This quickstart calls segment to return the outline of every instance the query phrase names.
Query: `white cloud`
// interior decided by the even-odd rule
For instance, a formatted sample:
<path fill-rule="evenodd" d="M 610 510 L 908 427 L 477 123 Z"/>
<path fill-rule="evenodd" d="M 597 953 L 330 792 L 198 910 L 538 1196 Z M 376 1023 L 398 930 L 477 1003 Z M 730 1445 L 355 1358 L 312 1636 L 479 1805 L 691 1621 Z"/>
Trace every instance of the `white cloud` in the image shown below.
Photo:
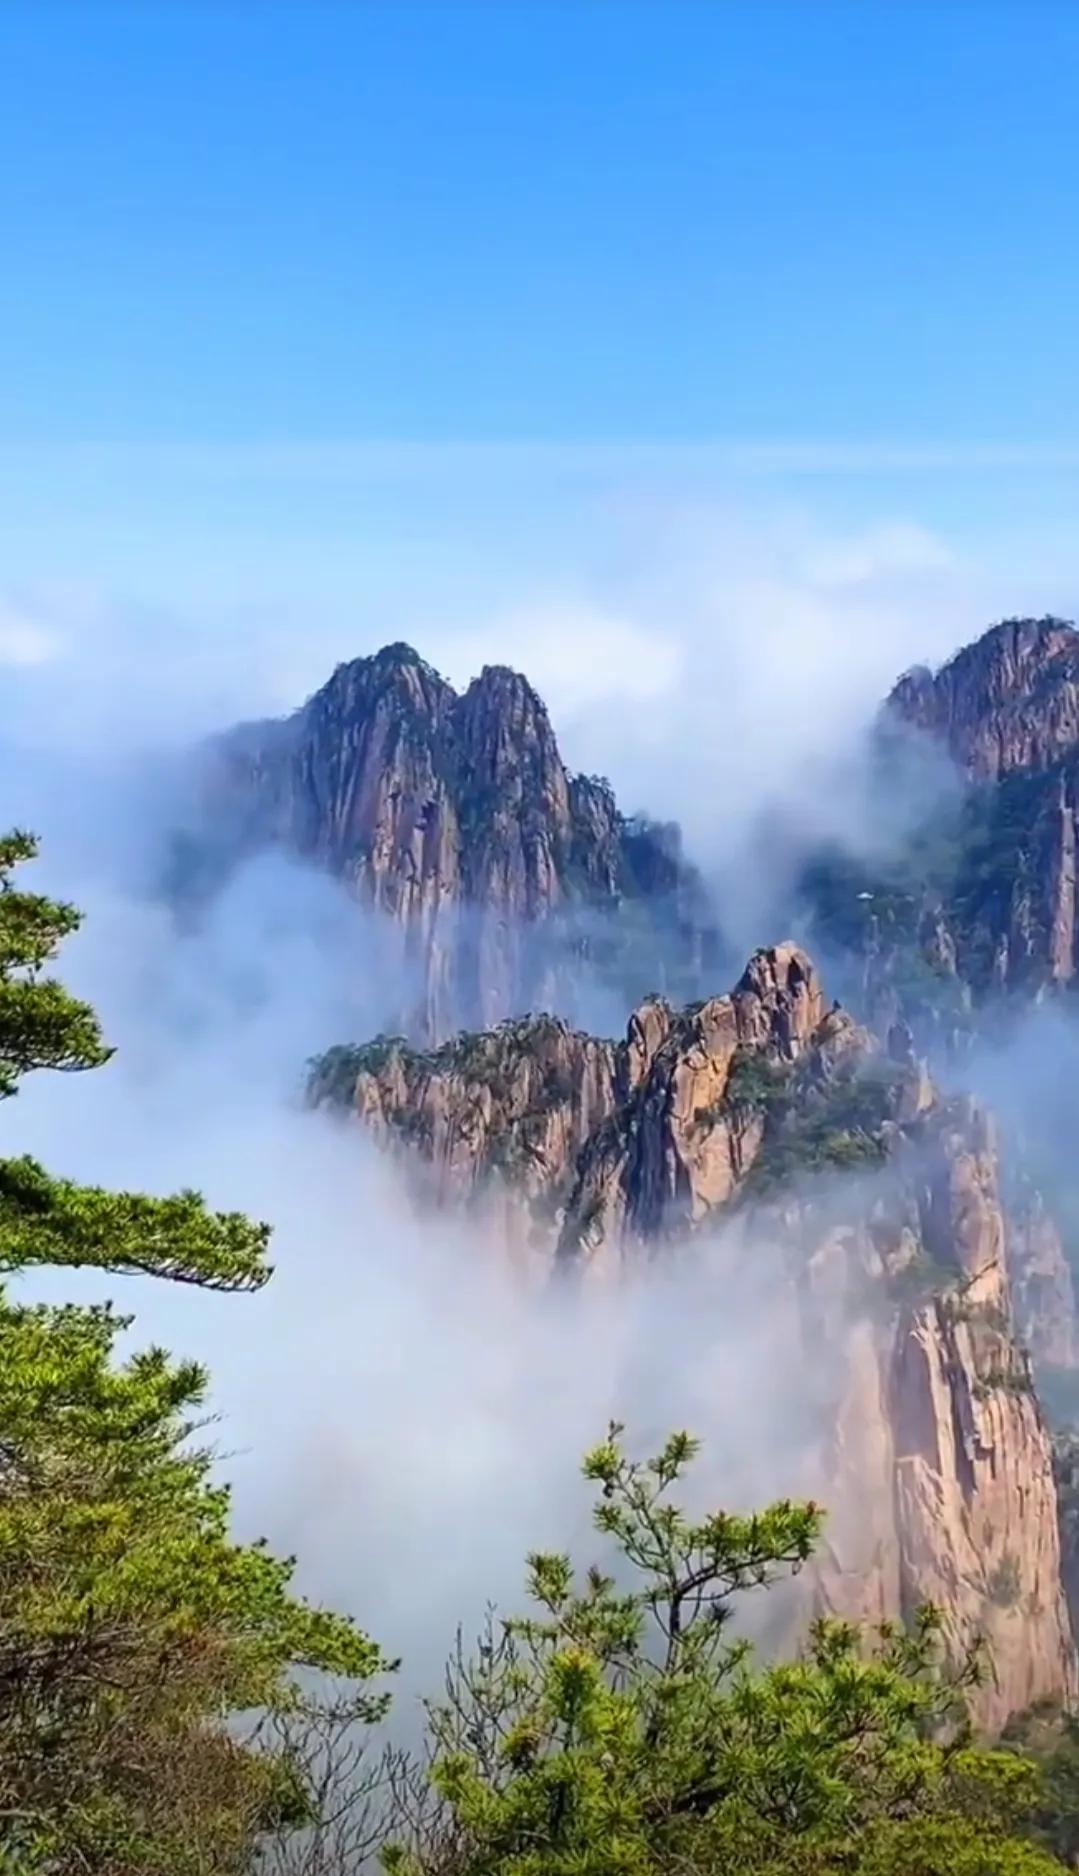
<path fill-rule="evenodd" d="M 30 613 L 0 596 L 0 665 L 19 668 L 32 667 L 48 663 L 60 654 L 61 640 L 58 633 Z"/>
<path fill-rule="evenodd" d="M 569 763 L 609 774 L 625 804 L 680 820 L 697 854 L 718 861 L 743 844 L 765 808 L 798 798 L 811 773 L 851 748 L 898 675 L 914 661 L 941 659 L 992 619 L 971 570 L 938 534 L 903 516 L 845 530 L 790 509 L 741 509 L 714 502 L 625 516 L 624 559 L 608 558 L 598 590 L 610 609 L 555 611 L 547 638 L 542 607 L 532 608 L 533 631 L 514 631 L 511 614 L 499 622 L 502 659 L 517 661 L 545 692 Z"/>
<path fill-rule="evenodd" d="M 1010 551 L 1007 529 L 979 549 L 945 525 L 925 483 L 919 512 L 898 493 L 830 483 L 826 499 L 797 501 L 757 476 L 717 478 L 715 450 L 536 450 L 520 447 L 333 455 L 341 483 L 320 484 L 303 446 L 274 459 L 272 478 L 241 458 L 213 457 L 230 500 L 207 505 L 196 452 L 184 501 L 161 466 L 111 489 L 108 500 L 124 516 L 134 502 L 146 525 L 115 534 L 110 602 L 69 510 L 51 519 L 47 550 L 86 590 L 27 613 L 63 623 L 65 657 L 10 673 L 9 739 L 101 751 L 176 745 L 243 716 L 286 713 L 322 684 L 337 663 L 403 638 L 460 687 L 489 662 L 514 664 L 543 695 L 568 766 L 609 776 L 624 808 L 681 822 L 691 854 L 726 877 L 747 933 L 765 935 L 751 904 L 764 871 L 754 852 L 784 809 L 811 807 L 821 832 L 851 827 L 856 807 L 856 749 L 864 726 L 899 673 L 917 661 L 938 661 L 1004 612 L 1024 608 L 1068 611 L 1069 559 L 1046 575 L 1046 558 Z M 205 530 L 207 512 L 228 520 L 210 536 L 176 534 L 177 517 Z M 38 592 L 41 567 L 18 570 L 23 591 Z M 130 557 L 150 543 L 156 556 L 149 572 Z M 199 588 L 184 587 L 188 568 L 199 568 Z"/>
<path fill-rule="evenodd" d="M 470 587 L 450 597 L 445 565 L 459 545 L 406 501 L 395 516 L 396 585 L 366 587 L 349 560 L 351 509 L 301 541 L 311 582 L 330 563 L 338 583 L 335 612 L 293 595 L 275 611 L 257 586 L 243 603 L 184 614 L 163 564 L 142 603 L 49 605 L 46 618 L 63 621 L 66 657 L 33 612 L 0 609 L 0 660 L 21 667 L 10 723 L 48 748 L 38 765 L 9 750 L 4 798 L 41 832 L 60 889 L 92 907 L 73 983 L 99 999 L 121 1054 L 99 1080 L 41 1078 L 15 1106 L 13 1141 L 55 1156 L 61 1170 L 161 1187 L 195 1182 L 217 1203 L 243 1203 L 279 1222 L 280 1279 L 249 1305 L 148 1291 L 141 1330 L 213 1355 L 229 1444 L 253 1448 L 237 1469 L 244 1515 L 303 1552 L 317 1594 L 352 1596 L 389 1644 L 415 1631 L 417 1586 L 399 1558 L 440 1554 L 436 1595 L 419 1585 L 435 1648 L 462 1610 L 460 1587 L 472 1584 L 471 1535 L 482 1517 L 501 1545 L 491 1589 L 514 1583 L 526 1543 L 563 1541 L 561 1480 L 613 1405 L 655 1415 L 646 1437 L 703 1409 L 695 1390 L 709 1390 L 716 1426 L 736 1427 L 736 1459 L 753 1467 L 746 1500 L 771 1490 L 751 1387 L 800 1434 L 796 1377 L 758 1336 L 771 1322 L 757 1310 L 746 1333 L 731 1326 L 728 1287 L 718 1316 L 689 1299 L 702 1334 L 722 1318 L 728 1344 L 687 1376 L 682 1315 L 642 1339 L 662 1387 L 629 1386 L 610 1298 L 566 1340 L 481 1279 L 474 1236 L 420 1240 L 354 1145 L 296 1117 L 286 1100 L 307 1055 L 322 1043 L 377 1028 L 378 1018 L 350 1002 L 380 988 L 377 959 L 325 883 L 283 872 L 274 894 L 252 873 L 222 905 L 219 923 L 187 950 L 162 920 L 125 901 L 110 912 L 94 873 L 122 872 L 111 846 L 156 838 L 155 801 L 123 773 L 94 782 L 94 761 L 264 707 L 268 693 L 285 708 L 335 664 L 400 636 L 461 684 L 487 660 L 516 664 L 545 695 L 567 761 L 611 774 L 624 805 L 680 817 L 698 853 L 729 862 L 724 921 L 741 935 L 770 867 L 768 810 L 804 796 L 827 821 L 851 816 L 855 803 L 820 786 L 819 769 L 847 749 L 896 674 L 916 658 L 943 656 L 999 611 L 945 540 L 905 513 L 847 526 L 775 504 L 704 500 L 683 489 L 574 507 L 571 527 L 532 503 L 524 560 L 480 500 L 460 511 Z M 261 580 L 280 577 L 273 521 L 260 509 Z M 446 596 L 441 614 L 429 602 L 439 581 Z"/>
<path fill-rule="evenodd" d="M 494 615 L 483 629 L 454 635 L 447 644 L 446 674 L 459 684 L 466 683 L 485 663 L 510 663 L 526 674 L 545 701 L 556 723 L 560 715 L 596 705 L 626 702 L 645 704 L 671 694 L 683 676 L 684 648 L 674 636 L 585 600 L 556 600 L 517 607 Z"/>
<path fill-rule="evenodd" d="M 945 543 L 928 530 L 911 522 L 893 522 L 866 530 L 853 538 L 823 541 L 807 558 L 806 572 L 814 583 L 826 588 L 842 588 L 866 585 L 882 578 L 909 573 L 935 572 L 955 566 L 955 556 Z"/>

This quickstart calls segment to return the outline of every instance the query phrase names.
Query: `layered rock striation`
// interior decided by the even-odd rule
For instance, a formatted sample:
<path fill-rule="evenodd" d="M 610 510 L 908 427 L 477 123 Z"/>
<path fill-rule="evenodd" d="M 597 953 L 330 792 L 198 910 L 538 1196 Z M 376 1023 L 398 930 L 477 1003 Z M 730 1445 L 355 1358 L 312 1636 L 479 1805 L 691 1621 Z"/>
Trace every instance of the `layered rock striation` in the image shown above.
<path fill-rule="evenodd" d="M 700 879 L 682 857 L 677 829 L 620 814 L 608 783 L 564 768 L 544 704 L 524 678 L 505 667 L 490 666 L 460 695 L 408 646 L 397 644 L 338 667 L 328 682 L 288 720 L 247 724 L 218 739 L 204 751 L 199 808 L 183 843 L 179 887 L 190 896 L 211 889 L 245 856 L 276 848 L 343 879 L 356 898 L 400 928 L 402 968 L 419 984 L 418 1006 L 399 1013 L 409 1031 L 426 1041 L 536 1007 L 559 1007 L 581 999 L 592 982 L 611 986 L 623 1010 L 645 983 L 660 982 L 683 996 L 715 965 L 719 941 Z"/>
<path fill-rule="evenodd" d="M 1079 637 L 1071 623 L 1052 617 L 1004 620 L 954 656 L 935 674 L 925 667 L 915 668 L 897 682 L 886 707 L 890 713 L 944 743 L 957 765 L 973 780 L 996 780 L 1017 770 L 1043 772 L 1074 750 L 1079 740 Z"/>

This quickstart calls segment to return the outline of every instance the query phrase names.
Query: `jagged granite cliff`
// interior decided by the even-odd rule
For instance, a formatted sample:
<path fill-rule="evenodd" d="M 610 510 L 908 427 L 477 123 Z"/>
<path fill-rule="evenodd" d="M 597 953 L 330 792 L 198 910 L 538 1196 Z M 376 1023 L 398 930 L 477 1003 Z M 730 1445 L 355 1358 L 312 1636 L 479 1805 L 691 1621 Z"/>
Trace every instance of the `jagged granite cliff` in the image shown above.
<path fill-rule="evenodd" d="M 677 829 L 621 815 L 609 786 L 600 778 L 569 774 L 561 760 L 545 706 L 523 676 L 503 667 L 489 667 L 460 695 L 406 644 L 346 663 L 291 718 L 240 726 L 205 751 L 200 809 L 182 844 L 178 888 L 189 896 L 212 888 L 243 857 L 275 847 L 341 877 L 360 901 L 387 916 L 401 931 L 402 974 L 418 986 L 414 1004 L 400 1018 L 425 1041 L 536 1007 L 570 1007 L 596 984 L 610 985 L 622 1010 L 651 983 L 685 996 L 715 967 L 719 942 L 700 880 L 682 857 Z"/>
<path fill-rule="evenodd" d="M 1079 637 L 1071 623 L 1052 617 L 1005 620 L 951 658 L 936 674 L 921 666 L 907 673 L 895 686 L 887 706 L 890 712 L 945 743 L 954 760 L 974 780 L 996 780 L 1016 770 L 1045 771 L 1079 744 Z"/>
<path fill-rule="evenodd" d="M 881 729 L 884 746 L 899 732 L 913 732 L 952 759 L 962 786 L 936 807 L 887 858 L 869 867 L 836 852 L 813 855 L 803 883 L 816 931 L 829 948 L 864 960 L 867 987 L 881 1000 L 888 995 L 914 1019 L 932 1012 L 942 1029 L 969 1030 L 972 1012 L 1003 993 L 1034 997 L 1072 982 L 1077 966 L 1076 840 L 1079 775 L 1079 634 L 1063 620 L 1006 620 L 956 655 L 937 674 L 919 668 L 901 679 L 884 707 Z"/>
<path fill-rule="evenodd" d="M 889 715 L 930 734 L 944 745 L 972 784 L 956 829 L 957 851 L 954 875 L 939 896 L 938 947 L 944 958 L 952 951 L 957 972 L 977 995 L 993 988 L 1031 992 L 1071 982 L 1076 970 L 1076 784 L 1079 777 L 1079 635 L 1069 623 L 1049 618 L 1006 621 L 958 654 L 934 676 L 917 670 L 899 682 L 887 705 Z"/>
<path fill-rule="evenodd" d="M 310 1096 L 351 1113 L 414 1168 L 425 1199 L 495 1208 L 503 1228 L 547 1268 L 602 1281 L 627 1261 L 682 1254 L 691 1283 L 694 1242 L 738 1258 L 765 1241 L 781 1253 L 782 1281 L 796 1291 L 806 1356 L 827 1392 L 817 1488 L 832 1508 L 827 1549 L 814 1577 L 817 1605 L 859 1617 L 899 1613 L 928 1598 L 945 1608 L 956 1647 L 986 1635 L 993 1673 L 980 1698 L 982 1720 L 992 1727 L 1039 1699 L 1068 1697 L 1075 1688 L 1071 1630 L 1063 1594 L 1051 1447 L 1014 1323 L 1009 1234 L 990 1123 L 972 1102 L 939 1095 L 900 1027 L 882 1047 L 842 1009 L 827 1007 L 810 959 L 792 944 L 757 954 L 733 993 L 678 1010 L 652 997 L 633 1014 L 623 1043 L 598 1040 L 549 1017 L 510 1024 L 421 1053 L 397 1038 L 330 1052 L 314 1070 Z"/>
<path fill-rule="evenodd" d="M 928 1050 L 962 1064 L 978 1041 L 1000 1045 L 1032 1005 L 1067 1017 L 1077 965 L 1076 843 L 1079 794 L 1079 634 L 1061 619 L 1005 620 L 937 671 L 916 670 L 901 679 L 884 707 L 880 727 L 883 786 L 889 786 L 889 759 L 898 738 L 910 760 L 909 734 L 953 763 L 956 783 L 892 850 L 868 862 L 836 849 L 812 855 L 801 880 L 807 941 L 824 952 L 845 998 L 878 1030 L 905 1020 Z M 1020 1071 L 1010 1106 L 1008 1207 L 1014 1248 L 1013 1279 L 1022 1330 L 1042 1371 L 1076 1368 L 1079 1351 L 1071 1265 L 1079 1255 L 1070 1134 L 1070 1117 L 1035 1084 L 1024 1095 Z M 1065 1039 L 1045 1034 L 1041 1060 Z"/>

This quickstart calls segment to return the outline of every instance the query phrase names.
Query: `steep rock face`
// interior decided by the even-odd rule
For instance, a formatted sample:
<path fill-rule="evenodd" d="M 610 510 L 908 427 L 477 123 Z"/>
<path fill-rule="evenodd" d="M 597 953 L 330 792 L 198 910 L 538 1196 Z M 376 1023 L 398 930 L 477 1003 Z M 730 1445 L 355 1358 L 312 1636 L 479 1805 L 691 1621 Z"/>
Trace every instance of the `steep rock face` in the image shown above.
<path fill-rule="evenodd" d="M 935 674 L 916 670 L 898 683 L 882 714 L 882 755 L 886 762 L 896 726 L 915 729 L 948 754 L 961 770 L 961 791 L 938 804 L 887 857 L 868 866 L 838 852 L 813 856 L 803 880 L 808 936 L 835 958 L 844 994 L 874 1028 L 905 1020 L 929 1051 L 961 1059 L 980 1037 L 999 1040 L 1033 1002 L 1068 1011 L 1079 965 L 1076 848 L 1079 811 L 1079 634 L 1059 619 L 1006 621 L 966 648 Z M 1069 1262 L 1079 1255 L 1073 1219 L 1065 1246 L 1058 1221 L 1075 1213 L 1068 1194 L 1070 1152 L 1032 1151 L 1049 1128 L 1042 1104 L 1034 1100 L 1012 1149 L 1013 1166 L 1028 1161 L 1028 1177 L 1009 1184 L 1009 1255 L 1019 1327 L 1042 1372 L 1079 1363 L 1079 1339 Z"/>
<path fill-rule="evenodd" d="M 982 1114 L 963 1101 L 929 1106 L 900 1140 L 870 1219 L 839 1224 L 833 1199 L 831 1232 L 814 1233 L 812 1216 L 798 1218 L 796 1230 L 809 1255 L 809 1318 L 817 1345 L 843 1351 L 836 1365 L 835 1439 L 826 1457 L 824 1489 L 837 1507 L 817 1584 L 825 1607 L 856 1619 L 874 1618 L 930 1600 L 947 1612 L 949 1632 L 958 1648 L 980 1634 L 986 1642 L 991 1673 L 977 1700 L 980 1720 L 992 1730 L 1042 1697 L 1066 1695 L 1075 1684 L 1071 1628 L 1063 1598 L 1056 1492 L 1048 1434 L 1013 1326 L 993 1138 Z M 844 1341 L 834 1314 L 838 1298 L 868 1279 L 891 1304 L 867 1313 Z M 837 1267 L 820 1293 L 828 1262 Z"/>
<path fill-rule="evenodd" d="M 862 960 L 866 992 L 916 1018 L 935 1015 L 943 1031 L 968 1029 L 979 1006 L 1005 993 L 1028 998 L 1071 984 L 1077 970 L 1077 814 L 1079 810 L 1079 634 L 1061 621 L 1008 621 L 960 653 L 935 676 L 922 669 L 902 678 L 884 707 L 880 726 L 882 759 L 895 747 L 896 733 L 913 729 L 946 752 L 961 772 L 962 790 L 939 801 L 887 857 L 868 868 L 837 852 L 814 854 L 805 871 L 803 890 L 819 940 Z M 904 784 L 885 767 L 884 789 Z"/>
<path fill-rule="evenodd" d="M 954 760 L 973 779 L 996 779 L 1017 769 L 1044 770 L 1079 741 L 1079 637 L 1070 623 L 1048 617 L 1040 619 L 1014 619 L 1002 622 L 953 657 L 935 675 L 922 666 L 906 674 L 895 687 L 886 707 L 891 713 L 945 743 Z"/>
<path fill-rule="evenodd" d="M 313 1103 L 351 1107 L 383 1143 L 416 1155 L 424 1169 L 424 1190 L 438 1200 L 490 1199 L 493 1184 L 510 1207 L 521 1204 L 537 1226 L 526 1235 L 568 1259 L 594 1244 L 607 1250 L 676 1235 L 732 1195 L 760 1142 L 763 1119 L 751 1100 L 727 1099 L 738 1053 L 791 1065 L 812 1036 L 820 1049 L 831 1032 L 855 1033 L 848 1017 L 825 1018 L 817 979 L 805 954 L 790 945 L 757 954 L 734 992 L 676 1012 L 665 1000 L 651 996 L 632 1015 L 622 1045 L 590 1037 L 549 1016 L 507 1022 L 487 1033 L 463 1035 L 424 1053 L 401 1038 L 381 1038 L 355 1049 L 333 1049 L 317 1064 L 308 1090 Z"/>
<path fill-rule="evenodd" d="M 464 1034 L 426 1053 L 397 1038 L 382 1038 L 361 1047 L 332 1049 L 317 1065 L 308 1090 L 311 1102 L 352 1109 L 380 1144 L 405 1156 L 419 1169 L 418 1191 L 426 1203 L 474 1205 L 496 1216 L 511 1247 L 549 1254 L 559 1205 L 565 1201 L 572 1168 L 589 1137 L 614 1112 L 619 1084 L 619 1050 L 614 1043 L 582 1034 L 555 1017 L 507 1021 L 486 1034 Z"/>
<path fill-rule="evenodd" d="M 242 857 L 274 846 L 343 878 L 357 898 L 399 924 L 403 959 L 421 985 L 420 1008 L 399 1013 L 409 1029 L 427 1041 L 529 1009 L 567 1002 L 581 973 L 605 974 L 621 994 L 668 976 L 683 995 L 715 960 L 718 941 L 699 879 L 682 859 L 676 830 L 621 816 L 606 782 L 565 771 L 544 705 L 522 676 L 503 667 L 487 667 L 461 696 L 406 645 L 346 664 L 291 719 L 241 726 L 207 750 L 201 810 L 186 841 L 187 884 L 212 884 Z"/>
<path fill-rule="evenodd" d="M 1079 768 L 1079 636 L 1069 623 L 1050 618 L 1005 621 L 958 654 L 935 675 L 919 670 L 900 681 L 886 705 L 886 716 L 925 731 L 945 748 L 973 785 L 960 820 L 958 864 L 936 911 L 938 925 L 950 928 L 955 970 L 977 991 L 1012 989 L 1037 992 L 1044 984 L 1068 984 L 1076 970 L 1076 790 Z"/>
<path fill-rule="evenodd" d="M 994 1727 L 1036 1699 L 1071 1695 L 1075 1683 L 1071 1631 L 1063 1594 L 1050 1444 L 1014 1327 L 995 1145 L 984 1115 L 968 1100 L 942 1100 L 914 1055 L 909 1032 L 897 1027 L 885 1051 L 842 1010 L 826 1006 L 811 960 L 793 944 L 757 954 L 733 993 L 679 1011 L 654 998 L 635 1011 L 621 1045 L 597 1041 L 550 1019 L 507 1025 L 424 1056 L 395 1039 L 329 1055 L 314 1074 L 312 1098 L 341 1106 L 421 1169 L 426 1197 L 496 1205 L 546 1269 L 609 1281 L 624 1261 L 714 1249 L 733 1257 L 779 1255 L 779 1280 L 797 1296 L 806 1367 L 818 1376 L 823 1398 L 818 1469 L 808 1484 L 832 1507 L 826 1547 L 811 1582 L 815 1605 L 857 1617 L 897 1614 L 928 1598 L 941 1602 L 957 1649 L 986 1636 L 992 1671 L 979 1700 L 982 1720 Z"/>
<path fill-rule="evenodd" d="M 628 1251 L 663 1237 L 678 1237 L 732 1197 L 752 1165 L 763 1136 L 763 1107 L 740 1094 L 756 1056 L 764 1064 L 793 1065 L 812 1039 L 822 1052 L 846 1034 L 850 1019 L 824 1019 L 821 991 L 807 957 L 792 945 L 757 953 L 734 992 L 676 1013 L 664 1005 L 647 1006 L 631 1020 L 622 1079 L 628 1097 L 609 1123 L 590 1138 L 578 1161 L 558 1247 L 563 1257 Z"/>

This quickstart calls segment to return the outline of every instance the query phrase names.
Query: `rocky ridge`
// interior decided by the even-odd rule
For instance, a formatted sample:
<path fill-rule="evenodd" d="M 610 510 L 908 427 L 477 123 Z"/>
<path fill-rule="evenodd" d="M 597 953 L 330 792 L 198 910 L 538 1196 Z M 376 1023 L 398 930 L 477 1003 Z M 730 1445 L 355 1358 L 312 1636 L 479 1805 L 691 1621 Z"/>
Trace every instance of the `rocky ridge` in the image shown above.
<path fill-rule="evenodd" d="M 655 981 L 685 995 L 715 965 L 719 941 L 700 879 L 682 857 L 677 829 L 622 815 L 604 779 L 570 774 L 563 764 L 545 707 L 526 679 L 506 667 L 490 666 L 460 695 L 407 645 L 395 644 L 344 665 L 291 718 L 243 725 L 207 746 L 202 764 L 200 802 L 183 844 L 180 890 L 190 896 L 212 889 L 246 856 L 275 848 L 340 877 L 360 902 L 379 911 L 399 930 L 402 971 L 419 984 L 418 1005 L 400 1013 L 405 1028 L 427 1042 L 531 1008 L 565 1006 L 588 974 L 615 987 L 621 1004 Z"/>
<path fill-rule="evenodd" d="M 880 725 L 884 774 L 895 737 L 914 737 L 952 761 L 959 783 L 888 855 L 870 864 L 839 851 L 814 854 L 805 869 L 802 883 L 808 941 L 824 951 L 846 998 L 878 1030 L 903 1020 L 933 1055 L 962 1062 L 977 1043 L 1005 1043 L 1032 1005 L 1064 1015 L 1077 972 L 1077 830 L 1079 826 L 1079 633 L 1061 619 L 1006 620 L 958 653 L 935 674 L 919 668 L 900 680 L 885 706 Z M 1079 1336 L 1070 1263 L 1079 1253 L 1070 1183 L 1071 1147 L 1047 1139 L 1065 1127 L 1064 1113 L 1050 1114 L 1044 1097 L 1030 1098 L 1030 1113 L 1012 1117 L 1008 1203 L 1013 1244 L 1013 1279 L 1022 1326 L 1041 1371 L 1074 1369 L 1079 1361 Z M 1046 1037 L 1044 1049 L 1063 1046 L 1064 1033 Z"/>
<path fill-rule="evenodd" d="M 396 1038 L 326 1055 L 312 1075 L 311 1098 L 351 1114 L 417 1172 L 425 1200 L 496 1207 L 502 1224 L 544 1269 L 603 1281 L 627 1261 L 681 1254 L 691 1282 L 694 1243 L 737 1258 L 765 1241 L 781 1250 L 782 1281 L 796 1296 L 807 1364 L 826 1368 L 818 1489 L 832 1509 L 827 1548 L 813 1580 L 817 1605 L 857 1617 L 896 1615 L 929 1598 L 945 1608 L 956 1648 L 986 1635 L 993 1668 L 979 1707 L 991 1727 L 1038 1699 L 1067 1697 L 1075 1689 L 1074 1654 L 1063 1592 L 1051 1447 L 1015 1324 L 1011 1261 L 1018 1253 L 1002 1202 L 993 1129 L 975 1103 L 940 1096 L 900 1026 L 883 1047 L 844 1010 L 827 1006 L 814 966 L 798 947 L 786 944 L 757 954 L 733 992 L 679 1010 L 654 997 L 635 1010 L 621 1044 L 590 1037 L 550 1017 L 508 1024 L 425 1053 Z"/>
<path fill-rule="evenodd" d="M 898 681 L 886 705 L 887 712 L 944 743 L 956 764 L 973 780 L 996 780 L 1017 770 L 1043 772 L 1074 748 L 1079 739 L 1079 636 L 1070 622 L 1052 616 L 1004 620 L 957 653 L 936 673 L 918 666 Z"/>
<path fill-rule="evenodd" d="M 863 960 L 866 987 L 916 1022 L 932 1014 L 944 1030 L 969 1030 L 979 1008 L 1004 995 L 1029 999 L 1069 985 L 1076 975 L 1079 920 L 1076 893 L 1077 814 L 1079 810 L 1079 634 L 1065 621 L 1050 619 L 1004 621 L 955 656 L 937 674 L 918 668 L 901 679 L 885 704 L 880 724 L 883 750 L 911 732 L 952 760 L 962 788 L 938 803 L 885 860 L 869 868 L 837 853 L 814 855 L 806 871 L 805 893 L 821 943 Z"/>

